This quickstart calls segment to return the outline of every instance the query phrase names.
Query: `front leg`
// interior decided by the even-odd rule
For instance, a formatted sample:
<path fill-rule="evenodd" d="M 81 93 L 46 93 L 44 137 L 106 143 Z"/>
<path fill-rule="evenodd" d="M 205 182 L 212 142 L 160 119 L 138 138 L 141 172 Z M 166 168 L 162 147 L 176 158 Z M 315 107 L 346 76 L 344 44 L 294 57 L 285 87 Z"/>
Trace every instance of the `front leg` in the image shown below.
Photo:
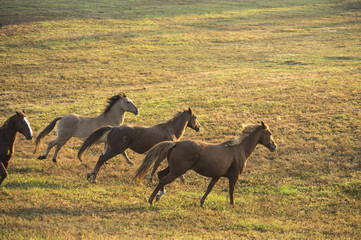
<path fill-rule="evenodd" d="M 238 176 L 234 177 L 229 177 L 229 188 L 230 204 L 233 205 L 234 205 L 234 191 L 236 183 L 238 179 Z"/>
<path fill-rule="evenodd" d="M 1 184 L 6 177 L 8 176 L 8 172 L 7 172 L 6 168 L 2 162 L 0 162 L 0 186 Z M 6 165 L 7 167 L 7 164 Z"/>
<path fill-rule="evenodd" d="M 207 189 L 206 193 L 205 193 L 200 202 L 200 204 L 202 207 L 206 198 L 213 188 L 216 183 L 217 183 L 220 178 L 221 177 L 213 177 L 211 180 L 211 181 L 208 186 Z"/>

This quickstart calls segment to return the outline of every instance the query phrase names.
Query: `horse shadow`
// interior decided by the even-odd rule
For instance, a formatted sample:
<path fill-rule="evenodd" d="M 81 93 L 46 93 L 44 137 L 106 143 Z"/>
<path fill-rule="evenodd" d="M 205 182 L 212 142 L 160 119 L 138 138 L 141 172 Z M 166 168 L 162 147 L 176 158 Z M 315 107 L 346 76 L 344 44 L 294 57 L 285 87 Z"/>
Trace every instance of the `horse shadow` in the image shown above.
<path fill-rule="evenodd" d="M 155 212 L 159 212 L 159 208 L 147 206 L 145 205 L 135 204 L 134 206 L 126 207 L 125 208 L 120 206 L 118 207 L 100 208 L 95 207 L 84 209 L 80 209 L 71 207 L 63 206 L 49 206 L 31 207 L 27 207 L 19 208 L 12 210 L 6 210 L 1 214 L 11 217 L 20 217 L 24 218 L 28 220 L 35 220 L 40 218 L 53 217 L 58 217 L 56 216 L 64 217 L 71 216 L 71 217 L 94 216 L 104 216 L 114 214 L 126 214 L 124 215 L 133 214 L 140 214 L 151 211 Z"/>

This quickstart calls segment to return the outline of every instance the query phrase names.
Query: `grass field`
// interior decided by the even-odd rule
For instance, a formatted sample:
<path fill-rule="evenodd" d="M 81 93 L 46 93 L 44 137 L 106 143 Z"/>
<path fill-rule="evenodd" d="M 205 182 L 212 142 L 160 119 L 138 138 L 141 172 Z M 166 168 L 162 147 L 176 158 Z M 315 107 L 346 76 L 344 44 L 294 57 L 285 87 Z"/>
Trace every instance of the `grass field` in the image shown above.
<path fill-rule="evenodd" d="M 76 158 L 81 141 L 74 139 L 68 142 L 58 155 L 58 164 L 51 162 L 52 151 L 47 160 L 37 160 L 33 153 L 34 143 L 19 135 L 15 144 L 15 154 L 10 163 L 9 175 L 0 188 L 0 239 L 261 239 L 361 239 L 361 14 L 361 2 L 356 0 L 212 1 L 141 1 L 136 1 L 2 0 L 0 4 L 0 119 L 1 125 L 16 109 L 27 110 L 35 135 L 56 117 L 71 113 L 93 116 L 99 115 L 104 110 L 107 98 L 120 92 L 126 93 L 139 108 L 139 115 L 126 114 L 125 124 L 150 126 L 166 121 L 185 108 L 192 107 L 202 127 L 199 133 L 188 129 L 183 138 L 217 143 L 228 140 L 240 133 L 241 125 L 262 120 L 271 127 L 279 149 L 273 154 L 260 145 L 248 161 L 247 167 L 236 186 L 234 207 L 229 206 L 228 183 L 226 179 L 219 181 L 206 200 L 204 207 L 199 207 L 199 202 L 210 180 L 191 172 L 186 173 L 186 184 L 178 180 L 167 187 L 167 193 L 161 201 L 150 207 L 146 200 L 154 189 L 154 184 L 139 186 L 131 179 L 137 167 L 131 167 L 119 156 L 111 160 L 112 164 L 100 169 L 97 185 L 86 181 L 85 174 L 94 166 L 101 151 L 101 146 L 95 147 L 84 157 L 86 165 L 82 165 Z M 144 157 L 129 150 L 128 155 L 139 167 Z M 38 153 L 45 151 L 46 144 L 56 135 L 54 130 L 43 142 Z"/>

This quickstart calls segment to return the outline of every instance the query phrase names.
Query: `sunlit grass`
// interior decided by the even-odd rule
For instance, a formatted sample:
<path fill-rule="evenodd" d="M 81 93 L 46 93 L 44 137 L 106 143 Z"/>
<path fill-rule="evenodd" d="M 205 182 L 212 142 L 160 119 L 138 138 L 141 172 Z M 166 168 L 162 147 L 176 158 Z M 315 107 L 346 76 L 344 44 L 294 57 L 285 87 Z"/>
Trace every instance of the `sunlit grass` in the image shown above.
<path fill-rule="evenodd" d="M 125 123 L 150 126 L 166 121 L 185 108 L 192 107 L 202 127 L 199 133 L 187 129 L 184 138 L 212 142 L 222 142 L 239 134 L 241 125 L 262 120 L 269 125 L 278 144 L 278 152 L 270 153 L 262 145 L 257 148 L 236 186 L 234 207 L 229 206 L 228 179 L 221 179 L 209 195 L 203 207 L 198 206 L 210 180 L 193 173 L 186 173 L 187 182 L 183 183 L 177 180 L 168 186 L 166 195 L 152 207 L 146 202 L 156 184 L 137 185 L 131 180 L 136 167 L 129 167 L 122 157 L 116 157 L 99 171 L 98 184 L 92 185 L 86 181 L 85 174 L 91 170 L 100 155 L 102 147 L 96 147 L 86 154 L 83 166 L 75 157 L 81 142 L 75 139 L 68 142 L 60 153 L 57 166 L 49 159 L 40 161 L 32 154 L 33 144 L 20 135 L 15 144 L 15 157 L 10 161 L 9 175 L 0 188 L 0 238 L 11 239 L 117 239 L 121 238 L 228 239 L 360 239 L 360 164 L 359 138 L 360 134 L 360 17 L 358 1 L 195 1 L 45 1 L 29 1 L 2 1 L 0 7 L 7 15 L 0 15 L 2 26 L 0 30 L 0 122 L 4 122 L 14 109 L 26 109 L 35 134 L 56 117 L 70 113 L 97 116 L 105 109 L 107 97 L 124 91 L 139 108 L 139 116 L 126 114 Z M 143 156 L 128 150 L 129 157 L 139 166 Z M 45 150 L 45 146 L 55 135 L 55 130 L 42 143 L 40 152 Z"/>

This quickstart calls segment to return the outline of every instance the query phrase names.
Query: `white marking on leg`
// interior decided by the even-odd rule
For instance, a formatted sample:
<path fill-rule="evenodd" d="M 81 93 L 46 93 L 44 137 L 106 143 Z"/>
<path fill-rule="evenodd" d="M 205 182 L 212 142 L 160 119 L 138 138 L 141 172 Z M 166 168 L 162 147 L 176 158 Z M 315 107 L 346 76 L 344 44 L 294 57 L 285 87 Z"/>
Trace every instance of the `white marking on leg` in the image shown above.
<path fill-rule="evenodd" d="M 106 153 L 107 148 L 107 144 L 106 143 L 104 144 L 103 155 Z"/>
<path fill-rule="evenodd" d="M 156 201 L 159 201 L 161 197 L 165 194 L 166 190 L 165 189 L 160 191 L 159 192 L 156 197 Z"/>

